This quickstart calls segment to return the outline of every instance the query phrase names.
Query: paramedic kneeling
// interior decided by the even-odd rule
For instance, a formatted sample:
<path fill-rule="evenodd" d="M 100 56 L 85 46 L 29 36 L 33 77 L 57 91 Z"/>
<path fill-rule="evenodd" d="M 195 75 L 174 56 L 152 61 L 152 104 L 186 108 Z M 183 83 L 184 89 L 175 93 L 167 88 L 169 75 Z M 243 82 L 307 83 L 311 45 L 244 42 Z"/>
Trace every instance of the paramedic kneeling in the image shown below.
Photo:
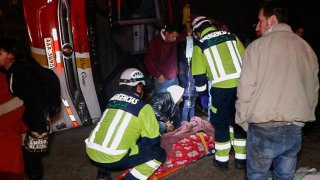
<path fill-rule="evenodd" d="M 90 135 L 85 141 L 87 154 L 96 166 L 108 170 L 121 170 L 130 168 L 129 173 L 123 178 L 128 179 L 146 179 L 151 176 L 166 159 L 166 153 L 160 146 L 160 141 L 159 126 L 151 106 L 145 103 L 141 98 L 143 94 L 143 86 L 145 85 L 144 76 L 138 69 L 133 68 L 129 68 L 122 73 L 119 84 L 120 86 L 120 92 L 112 97 L 107 104 L 107 109 L 105 110 L 101 119 L 93 130 Z"/>

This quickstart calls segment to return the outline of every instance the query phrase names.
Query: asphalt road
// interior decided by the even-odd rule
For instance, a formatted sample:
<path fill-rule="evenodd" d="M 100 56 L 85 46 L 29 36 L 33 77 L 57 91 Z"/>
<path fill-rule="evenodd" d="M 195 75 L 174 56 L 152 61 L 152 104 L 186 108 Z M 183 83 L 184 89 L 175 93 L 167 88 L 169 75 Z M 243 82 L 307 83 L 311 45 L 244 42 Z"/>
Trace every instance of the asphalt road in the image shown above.
<path fill-rule="evenodd" d="M 44 180 L 92 180 L 96 179 L 97 169 L 91 164 L 86 156 L 85 151 L 84 141 L 88 136 L 94 125 L 82 127 L 71 129 L 53 133 L 49 154 L 44 159 Z M 246 179 L 245 170 L 235 169 L 233 164 L 232 157 L 230 163 L 228 171 L 221 171 L 212 165 L 212 156 L 205 157 L 198 161 L 193 163 L 187 167 L 183 168 L 163 179 L 172 180 L 204 180 L 211 179 L 224 180 L 222 179 L 231 180 L 233 179 L 238 180 Z M 313 167 L 320 170 L 320 129 L 319 122 L 311 123 L 304 129 L 303 142 L 303 146 L 298 158 L 298 167 Z M 112 175 L 114 179 L 122 172 L 114 172 Z"/>

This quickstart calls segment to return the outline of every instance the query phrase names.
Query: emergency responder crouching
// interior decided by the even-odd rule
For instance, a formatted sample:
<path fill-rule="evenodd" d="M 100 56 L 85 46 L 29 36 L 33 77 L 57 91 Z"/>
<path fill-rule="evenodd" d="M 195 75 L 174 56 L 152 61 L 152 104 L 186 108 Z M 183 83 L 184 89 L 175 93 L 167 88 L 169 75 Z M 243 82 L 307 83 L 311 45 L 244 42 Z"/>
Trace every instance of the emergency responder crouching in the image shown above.
<path fill-rule="evenodd" d="M 120 92 L 112 97 L 107 103 L 107 107 L 98 123 L 89 136 L 85 141 L 87 154 L 95 165 L 106 170 L 121 170 L 130 168 L 129 172 L 125 177 L 125 179 L 146 179 L 151 176 L 166 159 L 166 153 L 160 146 L 160 139 L 159 126 L 152 107 L 144 102 L 141 98 L 143 94 L 143 86 L 145 85 L 144 76 L 138 69 L 133 68 L 129 68 L 122 73 L 119 84 L 120 86 Z"/>

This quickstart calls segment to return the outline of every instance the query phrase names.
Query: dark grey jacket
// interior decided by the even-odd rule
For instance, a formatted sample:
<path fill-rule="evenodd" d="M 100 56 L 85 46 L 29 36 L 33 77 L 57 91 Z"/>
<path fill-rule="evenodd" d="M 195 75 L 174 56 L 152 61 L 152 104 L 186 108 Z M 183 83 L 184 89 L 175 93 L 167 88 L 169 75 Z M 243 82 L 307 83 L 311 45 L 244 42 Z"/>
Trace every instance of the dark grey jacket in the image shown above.
<path fill-rule="evenodd" d="M 157 94 L 151 99 L 150 103 L 155 113 L 155 115 L 158 121 L 161 121 L 165 123 L 171 119 L 174 115 L 176 111 L 175 105 L 171 96 L 169 92 L 166 92 L 164 93 Z"/>

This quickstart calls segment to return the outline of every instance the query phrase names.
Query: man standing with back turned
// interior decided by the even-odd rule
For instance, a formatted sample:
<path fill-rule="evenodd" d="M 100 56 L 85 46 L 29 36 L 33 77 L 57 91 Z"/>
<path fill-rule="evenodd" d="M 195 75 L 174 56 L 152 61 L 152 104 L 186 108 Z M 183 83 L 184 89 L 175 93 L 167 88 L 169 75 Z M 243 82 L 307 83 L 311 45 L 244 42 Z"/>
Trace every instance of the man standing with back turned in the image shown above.
<path fill-rule="evenodd" d="M 259 21 L 255 29 L 263 36 L 249 45 L 245 52 L 240 80 L 238 86 L 236 107 L 237 111 L 236 116 L 236 123 L 243 127 L 247 132 L 247 175 L 248 179 L 268 179 L 268 172 L 272 163 L 274 171 L 274 179 L 293 179 L 297 160 L 297 155 L 301 147 L 301 129 L 306 121 L 315 121 L 315 108 L 317 104 L 319 84 L 318 77 L 318 64 L 316 55 L 310 46 L 301 38 L 292 32 L 291 28 L 286 23 L 286 11 L 281 5 L 274 1 L 268 1 L 261 4 L 258 17 Z"/>

